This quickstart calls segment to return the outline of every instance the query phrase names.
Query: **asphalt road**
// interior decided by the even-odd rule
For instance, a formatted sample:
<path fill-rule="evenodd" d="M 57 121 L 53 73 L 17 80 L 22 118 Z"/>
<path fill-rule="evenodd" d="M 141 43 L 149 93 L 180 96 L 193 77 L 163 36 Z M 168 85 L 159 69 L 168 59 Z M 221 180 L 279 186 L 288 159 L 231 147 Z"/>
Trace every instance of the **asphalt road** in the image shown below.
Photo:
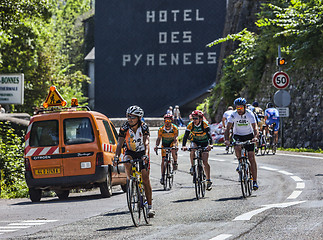
<path fill-rule="evenodd" d="M 215 147 L 210 154 L 211 175 L 213 182 L 213 190 L 207 191 L 205 199 L 195 200 L 195 194 L 191 176 L 189 172 L 190 165 L 188 152 L 179 151 L 179 167 L 174 180 L 174 188 L 170 191 L 164 191 L 159 183 L 160 173 L 160 155 L 151 154 L 151 181 L 153 189 L 153 203 L 156 215 L 149 225 L 134 227 L 126 203 L 126 196 L 119 187 L 115 187 L 113 196 L 108 199 L 102 199 L 98 189 L 82 193 L 73 193 L 67 201 L 61 201 L 54 197 L 42 198 L 41 203 L 31 203 L 29 199 L 0 200 L 0 238 L 9 239 L 213 239 L 323 239 L 323 154 L 305 154 L 286 152 L 279 152 L 275 155 L 257 156 L 259 190 L 247 199 L 242 199 L 238 176 L 235 170 L 238 161 L 230 154 L 225 154 L 224 147 Z M 151 146 L 155 146 L 156 132 L 152 131 Z"/>

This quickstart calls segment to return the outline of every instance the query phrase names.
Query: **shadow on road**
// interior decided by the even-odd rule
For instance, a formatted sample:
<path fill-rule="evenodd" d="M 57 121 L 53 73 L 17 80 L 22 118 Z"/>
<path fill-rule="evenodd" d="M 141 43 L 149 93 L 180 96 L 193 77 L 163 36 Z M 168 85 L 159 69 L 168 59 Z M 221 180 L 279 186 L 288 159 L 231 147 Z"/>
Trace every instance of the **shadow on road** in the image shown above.
<path fill-rule="evenodd" d="M 11 204 L 14 205 L 22 205 L 41 204 L 52 204 L 57 203 L 72 202 L 76 202 L 89 201 L 93 200 L 102 199 L 101 194 L 94 194 L 90 195 L 76 196 L 71 196 L 66 199 L 62 200 L 61 200 L 57 197 L 43 197 L 40 202 L 31 202 L 31 200 L 27 200 L 26 202 L 22 202 Z M 115 196 L 122 194 L 125 194 L 122 192 L 115 192 L 117 193 L 113 193 L 112 197 Z"/>
<path fill-rule="evenodd" d="M 133 224 L 132 226 L 126 226 L 114 227 L 108 228 L 100 229 L 96 230 L 100 232 L 105 231 L 116 231 L 125 230 L 129 229 L 136 228 Z"/>
<path fill-rule="evenodd" d="M 245 199 L 241 196 L 239 197 L 235 197 L 227 198 L 223 198 L 215 200 L 212 201 L 221 202 L 234 200 L 238 200 Z"/>
<path fill-rule="evenodd" d="M 105 214 L 104 216 L 112 216 L 125 215 L 131 213 L 128 211 L 123 211 L 119 212 L 113 212 Z"/>
<path fill-rule="evenodd" d="M 171 202 L 175 203 L 190 202 L 196 201 L 196 198 L 194 197 L 195 198 L 185 199 L 173 201 Z"/>

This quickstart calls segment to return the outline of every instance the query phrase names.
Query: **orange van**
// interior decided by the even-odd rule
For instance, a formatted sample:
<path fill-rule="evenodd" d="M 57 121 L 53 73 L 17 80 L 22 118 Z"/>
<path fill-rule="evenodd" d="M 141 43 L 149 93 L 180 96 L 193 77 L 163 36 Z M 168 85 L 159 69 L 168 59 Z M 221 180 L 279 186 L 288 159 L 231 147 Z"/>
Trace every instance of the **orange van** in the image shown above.
<path fill-rule="evenodd" d="M 28 127 L 25 139 L 25 151 L 24 155 L 25 163 L 25 177 L 29 192 L 31 201 L 36 202 L 40 201 L 43 190 L 54 190 L 60 199 L 67 199 L 71 189 L 99 187 L 102 197 L 110 197 L 112 194 L 112 186 L 116 185 L 120 185 L 125 192 L 126 188 L 126 175 L 123 168 L 119 174 L 114 170 L 112 161 L 115 154 L 117 142 L 117 133 L 113 124 L 105 115 L 88 109 L 83 107 L 74 107 L 72 108 L 62 108 L 58 109 L 44 110 L 32 117 Z"/>

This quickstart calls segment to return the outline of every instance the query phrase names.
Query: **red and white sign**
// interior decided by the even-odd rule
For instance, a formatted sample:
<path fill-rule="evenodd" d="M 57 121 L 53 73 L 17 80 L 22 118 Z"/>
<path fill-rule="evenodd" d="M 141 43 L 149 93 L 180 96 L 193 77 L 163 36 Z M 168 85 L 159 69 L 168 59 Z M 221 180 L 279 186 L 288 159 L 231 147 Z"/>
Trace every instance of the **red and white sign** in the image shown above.
<path fill-rule="evenodd" d="M 290 80 L 288 74 L 284 72 L 280 71 L 281 72 L 277 72 L 273 75 L 273 79 L 272 79 L 274 87 L 278 89 L 285 89 L 289 84 Z"/>

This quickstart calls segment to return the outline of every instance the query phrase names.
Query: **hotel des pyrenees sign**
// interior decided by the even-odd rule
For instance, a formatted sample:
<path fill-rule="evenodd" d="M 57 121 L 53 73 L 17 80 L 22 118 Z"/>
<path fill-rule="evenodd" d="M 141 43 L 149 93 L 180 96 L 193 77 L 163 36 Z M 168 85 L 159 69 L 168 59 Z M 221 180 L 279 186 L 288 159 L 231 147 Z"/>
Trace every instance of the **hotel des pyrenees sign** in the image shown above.
<path fill-rule="evenodd" d="M 0 74 L 0 104 L 23 104 L 24 102 L 24 74 Z"/>
<path fill-rule="evenodd" d="M 109 1 L 96 1 L 96 48 L 95 73 L 96 77 L 95 88 L 95 108 L 100 111 L 106 112 L 113 116 L 120 116 L 128 106 L 134 103 L 143 107 L 147 115 L 155 116 L 164 113 L 164 108 L 170 105 L 183 105 L 206 91 L 215 81 L 219 46 L 212 48 L 205 48 L 206 44 L 222 36 L 226 10 L 226 1 L 208 0 L 172 0 L 154 1 L 113 0 Z M 112 106 L 106 111 L 106 102 L 118 101 L 118 105 Z M 146 94 L 138 94 L 142 91 Z"/>

